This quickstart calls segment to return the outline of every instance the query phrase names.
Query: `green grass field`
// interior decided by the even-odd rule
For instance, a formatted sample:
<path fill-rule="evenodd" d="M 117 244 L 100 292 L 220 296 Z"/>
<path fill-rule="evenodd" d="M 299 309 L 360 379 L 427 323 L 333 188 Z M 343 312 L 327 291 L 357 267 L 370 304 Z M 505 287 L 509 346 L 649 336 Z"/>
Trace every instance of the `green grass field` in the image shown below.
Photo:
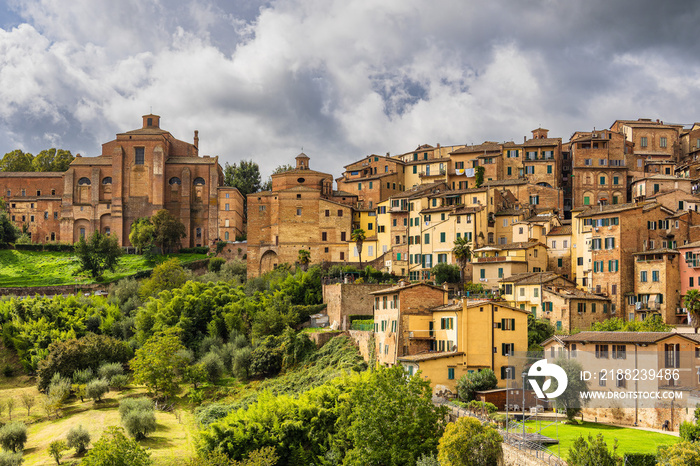
<path fill-rule="evenodd" d="M 48 252 L 5 250 L 0 250 L 0 287 L 23 287 L 96 283 L 87 274 L 74 275 L 79 267 L 77 259 L 70 253 L 64 252 Z M 106 272 L 103 277 L 103 282 L 111 282 L 133 274 L 142 270 L 153 268 L 153 264 L 147 262 L 143 255 L 123 255 L 119 260 L 119 264 L 115 272 Z M 174 254 L 173 257 L 177 257 L 184 263 L 205 258 L 204 254 Z"/>
<path fill-rule="evenodd" d="M 587 422 L 581 424 L 573 425 L 558 423 L 558 437 L 560 441 L 561 457 L 566 460 L 569 449 L 575 440 L 580 436 L 587 438 L 589 434 L 594 437 L 601 433 L 604 438 L 610 450 L 616 438 L 618 442 L 617 454 L 621 456 L 627 453 L 649 453 L 656 454 L 658 446 L 674 444 L 679 441 L 679 437 L 663 433 L 651 432 L 638 429 L 619 427 Z M 540 433 L 551 438 L 557 438 L 557 425 L 552 425 L 543 429 Z M 531 432 L 535 431 L 534 421 L 525 423 Z M 556 454 L 559 450 L 556 444 L 549 449 Z M 551 422 L 541 422 L 542 427 L 547 425 Z"/>

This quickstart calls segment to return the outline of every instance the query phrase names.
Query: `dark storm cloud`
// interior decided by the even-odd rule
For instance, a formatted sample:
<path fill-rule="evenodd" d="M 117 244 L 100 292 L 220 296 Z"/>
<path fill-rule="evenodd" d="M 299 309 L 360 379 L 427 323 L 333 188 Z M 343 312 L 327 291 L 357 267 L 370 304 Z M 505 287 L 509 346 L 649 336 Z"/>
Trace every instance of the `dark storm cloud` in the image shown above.
<path fill-rule="evenodd" d="M 622 1 L 449 1 L 291 0 L 271 2 L 218 0 L 166 2 L 76 0 L 69 3 L 52 0 L 29 0 L 11 2 L 11 14 L 0 14 L 0 138 L 5 152 L 20 146 L 35 152 L 51 143 L 92 155 L 117 132 L 133 129 L 151 107 L 163 117 L 163 126 L 181 139 L 191 140 L 193 129 L 200 129 L 202 152 L 220 156 L 222 162 L 254 157 L 267 175 L 277 164 L 290 163 L 301 148 L 312 157 L 312 166 L 338 175 L 343 165 L 371 153 L 403 153 L 422 143 L 458 144 L 519 139 L 540 124 L 551 129 L 551 135 L 567 139 L 573 131 L 609 126 L 616 118 L 648 117 L 683 123 L 700 119 L 691 103 L 700 98 L 700 44 L 695 38 L 695 26 L 700 20 L 700 6 L 696 2 Z"/>

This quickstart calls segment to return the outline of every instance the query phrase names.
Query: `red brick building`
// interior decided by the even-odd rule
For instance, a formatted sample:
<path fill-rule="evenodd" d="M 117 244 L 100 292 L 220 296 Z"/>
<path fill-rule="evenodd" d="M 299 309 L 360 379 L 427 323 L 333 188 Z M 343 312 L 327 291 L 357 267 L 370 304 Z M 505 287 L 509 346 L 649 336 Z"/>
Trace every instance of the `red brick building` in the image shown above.
<path fill-rule="evenodd" d="M 245 232 L 245 221 L 243 217 L 243 197 L 237 189 L 223 186 L 223 173 L 217 157 L 199 156 L 198 151 L 199 138 L 196 130 L 192 144 L 176 139 L 167 131 L 160 128 L 159 115 L 144 115 L 142 128 L 118 134 L 115 140 L 103 144 L 101 155 L 94 157 L 77 156 L 65 173 L 0 173 L 0 193 L 8 205 L 10 215 L 18 227 L 26 229 L 34 242 L 56 241 L 66 243 L 73 243 L 95 231 L 117 235 L 120 245 L 127 246 L 131 224 L 139 218 L 153 216 L 158 210 L 166 209 L 186 226 L 186 236 L 182 241 L 182 246 L 208 246 L 227 235 L 231 241 Z"/>

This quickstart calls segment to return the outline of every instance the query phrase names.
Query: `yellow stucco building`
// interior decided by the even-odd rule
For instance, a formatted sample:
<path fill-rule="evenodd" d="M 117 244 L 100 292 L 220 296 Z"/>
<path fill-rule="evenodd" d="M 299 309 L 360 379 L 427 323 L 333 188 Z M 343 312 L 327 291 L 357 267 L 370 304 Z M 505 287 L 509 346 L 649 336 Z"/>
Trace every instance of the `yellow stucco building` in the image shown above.
<path fill-rule="evenodd" d="M 398 357 L 398 361 L 411 375 L 420 371 L 423 377 L 430 380 L 435 393 L 448 390 L 456 394 L 456 384 L 460 378 L 470 372 L 486 369 L 493 370 L 498 380 L 498 387 L 504 387 L 507 375 L 515 376 L 516 370 L 507 371 L 509 355 L 527 351 L 528 340 L 527 333 L 527 318 L 529 311 L 511 307 L 498 302 L 479 300 L 463 300 L 456 303 L 440 306 L 432 309 L 430 314 L 408 316 L 409 339 L 429 341 L 431 350 L 415 354 Z"/>

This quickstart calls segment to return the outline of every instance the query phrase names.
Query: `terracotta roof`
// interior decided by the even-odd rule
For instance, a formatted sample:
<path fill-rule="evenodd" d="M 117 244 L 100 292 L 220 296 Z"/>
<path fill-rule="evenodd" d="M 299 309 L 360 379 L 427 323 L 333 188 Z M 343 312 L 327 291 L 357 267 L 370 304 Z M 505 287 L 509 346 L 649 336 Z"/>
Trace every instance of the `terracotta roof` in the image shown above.
<path fill-rule="evenodd" d="M 606 297 L 601 296 L 576 288 L 575 286 L 567 287 L 545 286 L 543 291 L 545 291 L 564 298 L 571 299 L 583 299 L 605 301 L 610 301 L 610 299 Z"/>
<path fill-rule="evenodd" d="M 631 255 L 638 255 L 659 254 L 680 254 L 677 250 L 665 248 L 660 248 L 658 249 L 648 250 L 634 253 Z"/>
<path fill-rule="evenodd" d="M 124 133 L 118 133 L 117 136 L 124 135 L 157 135 L 170 134 L 169 132 L 159 128 L 153 127 L 149 128 L 141 128 L 134 130 L 128 131 Z"/>
<path fill-rule="evenodd" d="M 426 213 L 441 212 L 446 212 L 454 210 L 454 206 L 441 206 L 439 207 L 435 207 L 424 209 L 419 212 L 422 214 Z"/>
<path fill-rule="evenodd" d="M 504 186 L 521 185 L 528 184 L 528 181 L 524 179 L 514 179 L 512 180 L 492 180 L 486 182 L 482 185 L 486 187 L 497 186 Z"/>
<path fill-rule="evenodd" d="M 464 188 L 466 189 L 451 190 L 442 192 L 438 194 L 430 195 L 431 198 L 436 197 L 434 198 L 452 197 L 457 196 L 461 194 L 478 193 L 482 193 L 488 190 L 485 188 Z"/>
<path fill-rule="evenodd" d="M 99 156 L 95 157 L 77 157 L 71 162 L 70 166 L 77 165 L 112 165 L 112 160 L 111 156 Z"/>
<path fill-rule="evenodd" d="M 452 155 L 468 154 L 471 153 L 488 151 L 495 152 L 501 152 L 502 145 L 498 143 L 494 142 L 487 142 L 477 145 L 470 145 L 452 152 L 449 154 Z"/>
<path fill-rule="evenodd" d="M 170 157 L 166 160 L 165 164 L 216 164 L 218 160 L 214 157 L 193 157 L 180 156 L 176 157 Z"/>
<path fill-rule="evenodd" d="M 423 195 L 427 191 L 440 188 L 442 186 L 446 186 L 446 182 L 442 181 L 432 183 L 417 185 L 401 193 L 391 196 L 392 199 L 396 199 L 416 197 L 421 197 L 418 195 Z"/>
<path fill-rule="evenodd" d="M 578 217 L 579 218 L 590 217 L 605 214 L 615 213 L 627 211 L 636 209 L 645 205 L 641 203 L 625 203 L 623 204 L 614 204 L 599 206 L 593 206 L 583 211 Z"/>
<path fill-rule="evenodd" d="M 548 234 L 546 235 L 549 236 L 562 236 L 571 235 L 572 233 L 572 226 L 570 225 L 563 225 L 561 226 L 552 228 Z"/>
<path fill-rule="evenodd" d="M 679 245 L 678 247 L 679 251 L 680 249 L 684 249 L 700 247 L 700 241 L 697 241 L 683 245 Z"/>
<path fill-rule="evenodd" d="M 344 166 L 344 168 L 347 168 L 352 166 L 353 165 L 364 162 L 365 161 L 377 157 L 388 160 L 395 163 L 402 165 L 406 164 L 403 160 L 386 156 L 384 155 L 380 155 L 372 154 L 360 160 L 356 161 Z M 375 160 L 371 160 L 372 163 Z"/>
<path fill-rule="evenodd" d="M 442 157 L 440 158 L 434 158 L 426 159 L 412 160 L 404 162 L 402 162 L 406 165 L 408 165 L 427 164 L 437 162 L 447 162 L 451 160 L 449 157 Z"/>
<path fill-rule="evenodd" d="M 325 177 L 332 177 L 332 175 L 325 173 L 312 170 L 308 169 L 295 169 L 290 170 L 275 174 L 272 174 L 271 177 L 278 177 L 291 174 L 296 174 L 303 175 L 303 174 L 310 175 L 308 174 L 322 175 Z"/>
<path fill-rule="evenodd" d="M 563 341 L 568 342 L 615 342 L 638 343 L 654 343 L 674 335 L 678 335 L 685 336 L 685 334 L 680 334 L 673 332 L 627 332 L 605 331 L 585 331 L 574 335 L 566 336 L 559 336 Z"/>
<path fill-rule="evenodd" d="M 459 301 L 459 302 L 440 306 L 433 308 L 431 308 L 431 311 L 438 311 L 436 312 L 443 311 L 455 311 L 462 310 L 463 306 L 461 301 Z"/>
<path fill-rule="evenodd" d="M 527 209 L 515 208 L 511 208 L 499 211 L 494 214 L 496 216 L 501 216 L 516 215 L 525 214 L 528 212 Z"/>
<path fill-rule="evenodd" d="M 397 358 L 399 361 L 414 362 L 418 362 L 437 359 L 453 357 L 458 356 L 462 356 L 466 353 L 460 352 L 428 352 L 424 353 L 416 354 L 414 355 L 404 356 Z"/>
<path fill-rule="evenodd" d="M 562 138 L 543 138 L 539 139 L 530 139 L 524 142 L 522 146 L 546 146 L 557 145 L 562 142 Z"/>
<path fill-rule="evenodd" d="M 335 197 L 358 197 L 358 195 L 356 194 L 350 193 L 346 191 L 339 190 L 337 191 L 333 191 L 332 194 Z"/>
<path fill-rule="evenodd" d="M 545 284 L 558 278 L 564 278 L 553 272 L 528 272 L 526 273 L 515 274 L 499 280 L 499 283 L 512 283 L 520 285 Z"/>
<path fill-rule="evenodd" d="M 478 206 L 480 207 L 473 206 L 475 207 L 463 207 L 456 209 L 454 209 L 456 210 L 450 214 L 452 215 L 460 215 L 476 213 L 482 211 L 484 208 L 484 206 Z"/>
<path fill-rule="evenodd" d="M 373 292 L 368 293 L 370 294 L 386 294 L 395 292 L 399 291 L 418 286 L 425 286 L 447 292 L 447 291 L 440 287 L 423 283 L 412 283 L 414 284 L 409 284 L 402 286 L 398 285 L 394 286 L 381 290 Z"/>
<path fill-rule="evenodd" d="M 502 250 L 526 249 L 534 246 L 539 245 L 546 247 L 547 246 L 540 242 L 534 241 L 536 242 L 518 242 L 501 245 L 496 246 L 495 249 Z M 479 249 L 474 250 L 478 251 Z"/>
<path fill-rule="evenodd" d="M 0 178 L 23 178 L 27 177 L 36 178 L 61 178 L 64 174 L 64 172 L 4 172 L 0 171 Z"/>

